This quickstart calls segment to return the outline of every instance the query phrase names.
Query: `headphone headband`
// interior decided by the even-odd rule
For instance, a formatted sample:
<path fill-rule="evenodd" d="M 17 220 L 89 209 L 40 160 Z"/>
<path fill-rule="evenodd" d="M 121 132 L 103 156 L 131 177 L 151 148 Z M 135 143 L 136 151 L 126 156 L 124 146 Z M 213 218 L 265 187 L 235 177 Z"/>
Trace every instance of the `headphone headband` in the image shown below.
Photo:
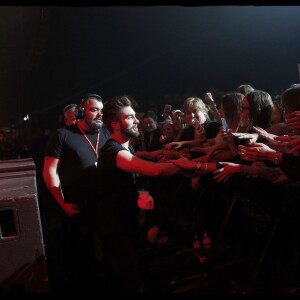
<path fill-rule="evenodd" d="M 84 96 L 81 101 L 81 105 L 90 98 L 95 98 L 99 101 L 102 101 L 102 99 L 100 95 L 91 93 L 89 93 L 85 95 Z"/>
<path fill-rule="evenodd" d="M 94 98 L 101 102 L 102 102 L 102 99 L 100 95 L 92 93 L 87 93 L 82 99 L 80 104 L 78 108 L 78 118 L 80 119 L 84 118 L 84 112 L 83 103 L 86 101 L 91 98 Z"/>

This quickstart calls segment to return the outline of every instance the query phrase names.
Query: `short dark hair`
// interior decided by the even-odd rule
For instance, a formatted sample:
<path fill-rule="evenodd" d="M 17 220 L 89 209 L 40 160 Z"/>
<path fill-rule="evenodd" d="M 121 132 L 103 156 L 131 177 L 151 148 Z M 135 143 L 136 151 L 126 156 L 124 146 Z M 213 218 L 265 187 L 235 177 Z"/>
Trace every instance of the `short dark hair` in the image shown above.
<path fill-rule="evenodd" d="M 103 114 L 102 119 L 104 124 L 111 133 L 113 130 L 111 124 L 111 123 L 115 121 L 119 121 L 120 115 L 120 110 L 124 107 L 128 106 L 132 106 L 132 104 L 128 96 L 118 96 L 116 97 L 111 99 L 105 102 L 103 108 L 102 112 Z"/>
<path fill-rule="evenodd" d="M 82 106 L 83 102 L 84 102 L 91 98 L 94 98 L 98 100 L 98 101 L 102 101 L 102 99 L 100 95 L 93 93 L 89 93 L 85 94 L 82 98 L 81 103 Z"/>
<path fill-rule="evenodd" d="M 84 118 L 84 108 L 86 101 L 87 101 L 92 98 L 96 99 L 100 102 L 103 102 L 101 96 L 100 96 L 97 94 L 92 93 L 88 93 L 86 94 L 85 94 L 83 98 L 82 97 L 80 105 L 78 105 L 78 118 L 80 119 Z"/>
<path fill-rule="evenodd" d="M 290 113 L 294 111 L 300 110 L 300 84 L 293 84 L 282 93 L 282 105 L 283 105 L 285 111 L 288 107 L 288 112 L 284 112 L 286 113 Z"/>
<path fill-rule="evenodd" d="M 158 118 L 156 113 L 154 111 L 150 110 L 149 110 L 145 112 L 142 118 L 143 119 L 147 118 L 151 118 L 156 122 L 158 122 Z"/>
<path fill-rule="evenodd" d="M 254 87 L 249 84 L 242 84 L 238 86 L 235 90 L 235 92 L 242 93 L 243 95 L 247 95 L 248 93 L 253 91 L 255 90 Z"/>

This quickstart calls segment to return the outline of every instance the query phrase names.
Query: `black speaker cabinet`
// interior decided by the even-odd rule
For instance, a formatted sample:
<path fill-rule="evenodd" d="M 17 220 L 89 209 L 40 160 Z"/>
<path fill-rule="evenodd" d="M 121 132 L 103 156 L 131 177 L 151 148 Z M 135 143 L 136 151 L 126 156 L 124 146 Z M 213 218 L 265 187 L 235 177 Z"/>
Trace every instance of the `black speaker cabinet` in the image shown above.
<path fill-rule="evenodd" d="M 7 292 L 24 292 L 33 293 L 48 292 L 48 284 L 45 253 L 37 194 L 36 175 L 35 166 L 32 159 L 20 159 L 14 160 L 0 161 L 0 291 Z"/>

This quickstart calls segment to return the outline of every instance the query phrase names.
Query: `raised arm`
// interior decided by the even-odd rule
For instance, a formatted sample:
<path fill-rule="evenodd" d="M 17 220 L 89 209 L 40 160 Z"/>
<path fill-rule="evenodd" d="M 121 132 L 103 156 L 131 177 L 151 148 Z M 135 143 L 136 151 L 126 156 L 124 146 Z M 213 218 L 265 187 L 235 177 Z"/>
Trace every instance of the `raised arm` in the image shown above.
<path fill-rule="evenodd" d="M 211 93 L 207 92 L 205 95 L 205 98 L 204 98 L 206 102 L 210 108 L 214 115 L 215 120 L 219 123 L 222 124 L 221 119 L 221 117 L 215 103 Z"/>

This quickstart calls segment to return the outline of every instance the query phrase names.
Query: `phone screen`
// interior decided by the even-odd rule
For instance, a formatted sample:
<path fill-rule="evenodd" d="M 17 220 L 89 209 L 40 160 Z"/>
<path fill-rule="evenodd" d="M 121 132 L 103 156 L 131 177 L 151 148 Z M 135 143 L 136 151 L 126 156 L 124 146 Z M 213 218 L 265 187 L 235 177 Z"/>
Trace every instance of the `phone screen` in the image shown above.
<path fill-rule="evenodd" d="M 222 125 L 225 131 L 227 131 L 228 127 L 227 129 L 227 123 L 225 118 L 221 118 Z"/>

